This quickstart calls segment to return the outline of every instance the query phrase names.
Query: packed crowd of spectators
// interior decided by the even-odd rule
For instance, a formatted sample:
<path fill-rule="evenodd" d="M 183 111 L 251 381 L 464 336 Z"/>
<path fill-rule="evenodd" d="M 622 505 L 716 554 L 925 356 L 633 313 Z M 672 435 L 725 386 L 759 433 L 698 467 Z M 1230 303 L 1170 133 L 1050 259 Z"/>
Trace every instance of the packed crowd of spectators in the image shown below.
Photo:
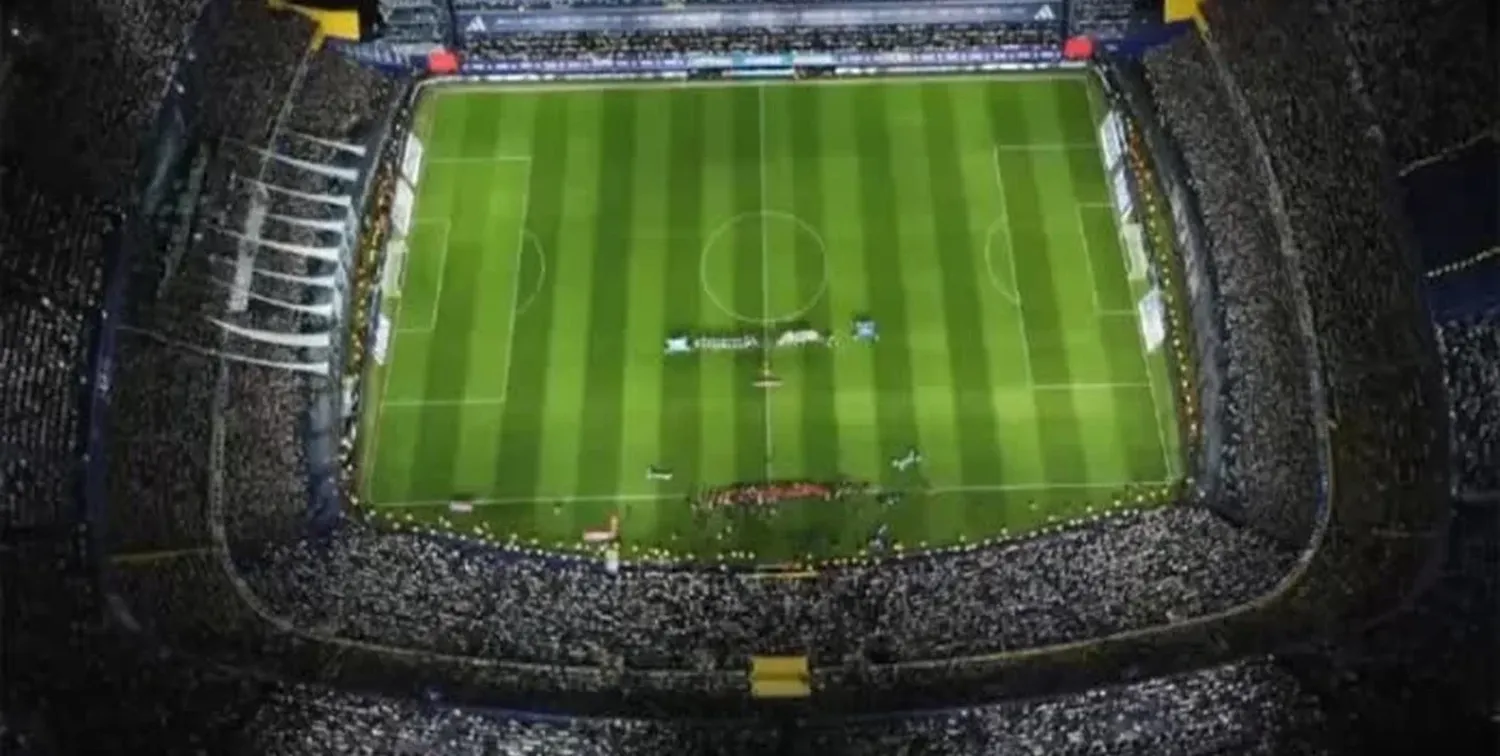
<path fill-rule="evenodd" d="M 1184 508 L 1111 519 L 1048 538 L 927 558 L 826 570 L 814 581 L 780 581 L 712 571 L 632 567 L 611 579 L 595 564 L 500 552 L 420 535 L 386 535 L 350 526 L 330 542 L 300 545 L 269 556 L 246 577 L 277 613 L 341 637 L 458 655 L 513 659 L 545 664 L 599 665 L 615 657 L 634 668 L 742 671 L 753 653 L 809 653 L 817 663 L 836 665 L 852 655 L 889 660 L 954 656 L 1075 640 L 1224 609 L 1266 590 L 1287 570 L 1292 556 L 1197 509 Z"/>
<path fill-rule="evenodd" d="M 198 16 L 204 0 L 126 0 L 116 3 L 60 3 L 43 0 L 23 0 L 6 8 L 7 44 L 18 57 L 6 86 L 14 88 L 7 125 L 6 152 L 23 151 L 36 185 L 65 197 L 80 194 L 123 206 L 136 176 L 135 165 L 143 133 L 154 118 L 190 26 Z"/>
<path fill-rule="evenodd" d="M 1215 50 L 1187 37 L 1147 59 L 1152 90 L 1197 191 L 1224 302 L 1232 429 L 1228 492 L 1253 512 L 1247 529 L 1190 505 L 1066 525 L 1036 539 L 827 571 L 810 581 L 758 581 L 739 574 L 637 566 L 610 577 L 594 564 L 349 524 L 323 540 L 295 540 L 308 493 L 298 413 L 318 386 L 295 371 L 225 362 L 218 355 L 259 348 L 224 337 L 208 317 L 284 332 L 327 326 L 306 313 L 269 305 L 226 316 L 224 280 L 241 243 L 213 227 L 237 229 L 253 211 L 333 220 L 336 210 L 261 187 L 260 182 L 312 191 L 354 190 L 266 160 L 250 146 L 268 145 L 320 163 L 355 164 L 353 153 L 287 136 L 292 132 L 357 142 L 398 87 L 331 54 L 307 55 L 308 22 L 236 2 L 222 36 L 202 52 L 214 93 L 202 99 L 199 149 L 213 150 L 200 203 L 208 222 L 179 262 L 168 264 L 163 247 L 144 246 L 127 271 L 132 295 L 118 349 L 110 418 L 109 541 L 117 552 L 169 551 L 115 564 L 107 582 L 112 619 L 134 637 L 291 679 L 373 679 L 430 667 L 428 654 L 519 660 L 539 692 L 580 667 L 605 688 L 633 669 L 674 669 L 687 681 L 734 680 L 752 653 L 808 653 L 816 665 L 881 664 L 1056 643 L 1209 614 L 1264 594 L 1293 566 L 1296 550 L 1263 534 L 1306 533 L 1317 509 L 1320 417 L 1331 415 L 1334 519 L 1351 557 L 1335 557 L 1336 584 L 1355 594 L 1400 552 L 1379 534 L 1427 535 L 1446 489 L 1441 402 L 1430 333 L 1415 327 L 1409 258 L 1382 216 L 1385 183 L 1344 89 L 1313 75 L 1305 53 L 1329 41 L 1315 16 L 1218 19 Z M 99 647 L 46 672 L 78 686 L 93 705 L 192 738 L 179 752 L 248 753 L 820 753 L 1286 753 L 1281 740 L 1319 725 L 1297 682 L 1264 658 L 1085 693 L 898 719 L 820 723 L 718 725 L 639 720 L 536 720 L 457 709 L 440 701 L 356 696 L 319 685 L 271 683 L 164 657 L 124 681 L 96 667 Z M 98 244 L 130 201 L 130 180 L 109 169 L 136 165 L 135 142 L 113 130 L 144 129 L 171 71 L 172 55 L 137 55 L 92 112 L 85 92 L 66 105 L 102 131 L 99 156 L 68 191 L 49 160 L 94 161 L 61 133 L 7 129 L 39 143 L 37 157 L 6 149 L 4 183 L 38 199 L 0 216 L 0 351 L 5 444 L 26 450 L 19 476 L 4 468 L 6 504 L 65 499 L 69 474 L 36 466 L 64 463 L 77 432 L 76 378 L 102 278 Z M 198 4 L 181 2 L 119 19 L 127 49 L 172 49 Z M 1450 383 L 1493 377 L 1493 329 L 1446 336 Z M 98 23 L 59 28 L 38 22 L 38 32 L 83 34 L 48 41 L 85 54 Z M 254 291 L 282 302 L 300 301 L 306 287 L 272 275 Z M 319 243 L 321 231 L 268 226 L 267 235 L 292 243 Z M 882 46 L 921 43 L 932 31 L 897 30 L 875 37 Z M 1255 32 L 1271 25 L 1299 44 L 1268 51 Z M 306 276 L 307 267 L 266 256 L 263 269 Z M 44 410 L 36 424 L 10 422 L 12 407 Z M 267 349 L 257 359 L 297 362 L 304 351 Z M 10 106 L 55 93 L 29 83 Z M 1225 128 L 1253 114 L 1255 132 Z M 38 614 L 34 629 L 67 627 Z M 1470 546 L 1456 571 L 1476 570 Z M 27 343 L 38 326 L 54 337 Z"/>
<path fill-rule="evenodd" d="M 5 369 L 0 376 L 0 517 L 28 527 L 53 527 L 75 490 L 83 375 L 94 330 L 93 310 L 101 295 L 106 239 L 118 229 L 133 193 L 132 178 L 141 133 L 153 117 L 172 67 L 172 56 L 201 3 L 185 0 L 158 3 L 135 0 L 101 5 L 26 1 L 7 9 L 0 103 L 0 208 L 0 357 Z M 53 54 L 59 46 L 69 48 L 69 55 Z"/>
<path fill-rule="evenodd" d="M 1405 231 L 1389 146 L 1371 126 L 1375 114 L 1353 94 L 1350 72 L 1324 64 L 1337 35 L 1312 4 L 1255 7 L 1236 13 L 1233 24 L 1216 17 L 1224 32 L 1213 37 L 1268 145 L 1266 156 L 1281 181 L 1293 245 L 1307 287 L 1331 421 L 1331 482 L 1339 536 L 1358 548 L 1328 550 L 1351 560 L 1340 567 L 1359 575 L 1375 575 L 1381 562 L 1395 575 L 1415 572 L 1442 531 L 1450 485 L 1448 459 L 1449 425 L 1441 368 L 1429 313 L 1419 292 L 1420 260 Z M 1446 106 L 1460 112 L 1492 100 L 1492 91 L 1470 92 Z M 1300 82 L 1303 94 L 1293 94 L 1285 84 L 1288 76 Z M 1258 32 L 1268 26 L 1283 30 L 1280 41 Z M 1396 580 L 1384 592 L 1400 595 L 1409 586 Z M 1374 81 L 1378 70 L 1366 69 L 1360 78 Z M 1320 107 L 1306 108 L 1307 97 L 1316 97 Z"/>
<path fill-rule="evenodd" d="M 1201 45 L 1185 39 L 1147 54 L 1146 68 L 1156 103 L 1182 154 L 1204 223 L 1207 251 L 1219 276 L 1218 293 L 1225 324 L 1223 339 L 1227 388 L 1224 473 L 1228 495 L 1246 503 L 1254 519 L 1282 532 L 1309 532 L 1318 476 L 1315 441 L 1309 421 L 1316 413 L 1308 385 L 1307 337 L 1298 324 L 1287 261 L 1283 259 L 1265 185 L 1257 180 L 1244 134 L 1217 125 L 1234 120 L 1232 110 Z"/>
<path fill-rule="evenodd" d="M 0 523 L 9 518 L 16 527 L 53 527 L 65 519 L 58 509 L 68 506 L 78 468 L 77 449 L 87 346 L 93 330 L 91 311 L 99 296 L 102 268 L 98 259 L 112 220 L 98 203 L 86 198 L 65 198 L 35 190 L 28 174 L 5 167 L 0 169 L 0 259 L 0 384 Z"/>
<path fill-rule="evenodd" d="M 1160 105 L 1199 193 L 1225 295 L 1229 360 L 1232 366 L 1246 338 L 1272 339 L 1257 348 L 1257 380 L 1276 375 L 1283 386 L 1304 388 L 1315 379 L 1320 391 L 1299 401 L 1247 401 L 1236 405 L 1243 426 L 1279 420 L 1276 436 L 1302 439 L 1302 454 L 1253 456 L 1274 461 L 1262 481 L 1300 470 L 1300 499 L 1327 487 L 1340 547 L 1319 552 L 1352 601 L 1381 603 L 1354 585 L 1394 559 L 1410 575 L 1441 528 L 1447 491 L 1446 426 L 1440 368 L 1430 322 L 1418 295 L 1417 252 L 1402 245 L 1391 162 L 1371 134 L 1368 110 L 1361 107 L 1342 72 L 1323 64 L 1322 52 L 1335 42 L 1330 25 L 1309 6 L 1238 7 L 1232 19 L 1216 17 L 1209 45 L 1188 34 L 1148 55 L 1146 63 Z M 1311 428 L 1322 426 L 1329 435 L 1329 480 L 1313 480 L 1311 462 L 1321 451 Z M 1243 296 L 1236 296 L 1236 279 L 1250 265 L 1265 270 L 1241 281 Z M 1409 586 L 1397 581 L 1385 589 L 1398 596 Z M 1225 123 L 1245 123 L 1251 130 L 1224 128 Z M 1258 337 L 1256 322 L 1275 326 Z"/>
<path fill-rule="evenodd" d="M 219 377 L 213 353 L 220 345 L 211 317 L 221 317 L 228 292 L 219 282 L 235 280 L 224 260 L 233 261 L 239 252 L 236 240 L 216 229 L 226 226 L 238 232 L 254 195 L 242 181 L 259 175 L 262 157 L 241 145 L 264 146 L 283 117 L 283 105 L 312 35 L 312 24 L 298 15 L 272 14 L 242 3 L 232 3 L 221 33 L 192 54 L 208 72 L 201 80 L 213 88 L 213 97 L 194 92 L 205 138 L 196 149 L 217 151 L 209 163 L 197 213 L 204 218 L 181 259 L 169 265 L 163 245 L 138 244 L 123 272 L 130 284 L 116 355 L 113 395 L 108 418 L 109 464 L 107 471 L 111 500 L 132 502 L 129 507 L 108 507 L 108 536 L 116 550 L 170 549 L 205 544 L 209 531 L 205 502 L 209 480 L 212 403 Z M 269 447 L 234 466 L 245 472 L 295 451 Z M 266 393 L 265 400 L 277 401 L 277 393 Z"/>
<path fill-rule="evenodd" d="M 1500 313 L 1446 322 L 1440 329 L 1452 417 L 1455 488 L 1459 496 L 1471 496 L 1493 500 L 1500 496 Z"/>
<path fill-rule="evenodd" d="M 1486 4 L 1456 0 L 1425 0 L 1413 2 L 1381 2 L 1377 0 L 1316 3 L 1328 11 L 1352 59 L 1354 84 L 1369 103 L 1384 130 L 1393 160 L 1400 166 L 1446 151 L 1500 126 L 1500 70 L 1496 64 L 1500 49 L 1494 30 L 1494 10 Z"/>
<path fill-rule="evenodd" d="M 907 753 L 928 756 L 971 756 L 1002 753 L 1084 754 L 1093 753 L 1272 753 L 1290 737 L 1302 737 L 1319 724 L 1317 710 L 1309 707 L 1297 681 L 1266 659 L 1253 660 L 1104 691 L 899 717 L 850 721 L 770 720 L 715 722 L 632 719 L 576 719 L 516 716 L 409 701 L 351 696 L 305 687 L 277 693 L 248 728 L 258 753 L 268 756 L 299 756 L 324 753 L 375 754 L 368 732 L 382 731 L 384 752 L 443 755 L 464 753 L 543 754 L 562 756 L 608 756 L 632 754 L 682 754 L 686 756 L 757 756 L 763 754 L 878 756 Z"/>
<path fill-rule="evenodd" d="M 234 674 L 232 670 L 195 668 L 180 657 L 162 656 L 125 677 L 91 659 L 78 672 L 91 675 L 88 696 L 98 703 L 129 701 L 131 705 L 102 708 L 86 728 L 77 727 L 54 734 L 16 731 L 15 742 L 31 750 L 7 750 L 7 755 L 98 752 L 211 753 L 229 756 L 299 756 L 399 754 L 453 756 L 481 753 L 514 756 L 635 756 L 642 754 L 682 754 L 686 756 L 760 756 L 773 753 L 793 754 L 983 756 L 999 753 L 1093 754 L 1319 753 L 1320 729 L 1329 725 L 1305 683 L 1270 659 L 1258 658 L 1107 689 L 944 710 L 850 720 L 806 712 L 788 716 L 707 720 L 613 716 L 575 717 L 456 705 L 436 696 L 393 697 L 349 692 L 314 683 L 287 683 Z M 113 660 L 127 649 L 104 641 L 101 658 Z"/>
<path fill-rule="evenodd" d="M 996 24 L 866 25 L 834 26 L 798 29 L 745 28 L 737 29 L 684 29 L 668 31 L 612 31 L 506 34 L 474 40 L 468 47 L 469 54 L 481 58 L 506 59 L 565 59 L 604 56 L 644 56 L 696 53 L 719 54 L 739 52 L 870 52 L 910 49 L 933 50 L 960 50 L 1001 45 L 1044 45 L 1061 43 L 1059 24 Z"/>
<path fill-rule="evenodd" d="M 1158 9 L 1133 0 L 1074 0 L 1067 4 L 1068 25 L 1073 34 L 1086 34 L 1097 39 L 1118 38 L 1128 33 L 1131 28 L 1143 23 L 1153 23 Z"/>

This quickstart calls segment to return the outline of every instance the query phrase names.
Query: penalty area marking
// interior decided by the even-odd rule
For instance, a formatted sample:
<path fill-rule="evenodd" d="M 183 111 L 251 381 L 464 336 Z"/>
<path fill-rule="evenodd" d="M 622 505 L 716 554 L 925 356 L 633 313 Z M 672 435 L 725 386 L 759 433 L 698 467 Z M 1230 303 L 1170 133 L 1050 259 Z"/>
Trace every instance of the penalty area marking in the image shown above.
<path fill-rule="evenodd" d="M 529 295 L 515 307 L 515 316 L 519 318 L 526 313 L 540 295 L 544 285 L 547 273 L 546 256 L 545 249 L 536 233 L 526 228 L 523 232 L 523 254 L 526 249 L 534 250 L 539 266 L 535 285 Z M 519 278 L 520 271 L 519 266 L 516 273 Z"/>
<path fill-rule="evenodd" d="M 1083 217 L 1084 211 L 1110 210 L 1111 214 L 1109 218 L 1112 224 L 1116 223 L 1113 215 L 1114 209 L 1113 205 L 1107 203 L 1087 202 L 1080 202 L 1075 205 L 1075 216 L 1084 252 L 1084 260 L 1091 286 L 1091 295 L 1094 312 L 1097 317 L 1123 316 L 1134 317 L 1138 314 L 1135 309 L 1107 308 L 1102 305 L 1100 299 L 1101 294 L 1099 281 L 1092 262 L 1093 246 L 1089 239 L 1087 225 Z"/>
<path fill-rule="evenodd" d="M 497 398 L 480 398 L 476 399 L 438 400 L 421 399 L 417 400 L 389 400 L 382 403 L 382 408 L 398 408 L 448 407 L 467 406 L 495 406 L 504 404 L 505 399 Z"/>
<path fill-rule="evenodd" d="M 1083 218 L 1084 207 L 1080 204 L 1076 204 L 1073 213 L 1083 253 L 1084 264 L 1090 283 L 1090 289 L 1092 308 L 1097 317 L 1105 311 L 1101 304 L 1099 286 L 1099 280 L 1095 273 L 1092 257 L 1092 247 L 1088 235 L 1087 224 Z"/>
<path fill-rule="evenodd" d="M 533 163 L 529 157 L 524 161 L 525 172 L 522 182 L 522 194 L 516 243 L 512 293 L 510 311 L 507 328 L 504 370 L 498 397 L 502 402 L 508 395 L 508 387 L 512 365 L 513 350 L 520 291 L 520 272 L 522 256 L 526 245 L 526 237 L 529 232 L 527 225 L 530 203 L 531 180 L 533 172 Z"/>
<path fill-rule="evenodd" d="M 993 261 L 993 250 L 995 234 L 1003 228 L 1009 236 L 1008 224 L 1005 218 L 996 218 L 985 231 L 985 243 L 983 249 L 983 257 L 985 264 L 987 276 L 994 290 L 1013 305 L 1020 308 L 1021 304 L 1017 285 L 1007 288 L 1001 285 Z M 1007 254 L 1013 254 L 1008 249 Z"/>
<path fill-rule="evenodd" d="M 1022 344 L 1022 358 L 1027 386 L 1033 386 L 1036 382 L 1030 354 L 1032 350 L 1025 320 L 1025 308 L 1020 299 L 1019 292 L 1019 278 L 1015 258 L 1015 247 L 1013 231 L 1009 222 L 1007 194 L 1000 159 L 1001 151 L 997 145 L 992 149 L 991 160 L 994 181 L 998 195 L 999 213 L 996 223 L 1002 223 L 1005 229 L 1010 253 L 1007 257 L 1012 279 L 1016 286 L 1014 302 L 1017 315 L 1016 322 Z"/>
<path fill-rule="evenodd" d="M 746 323 L 768 327 L 774 324 L 798 319 L 813 309 L 825 294 L 829 281 L 828 261 L 826 240 L 811 224 L 794 214 L 780 211 L 758 210 L 738 213 L 720 224 L 709 236 L 700 254 L 700 285 L 712 304 L 718 309 L 733 319 Z M 817 243 L 822 262 L 822 275 L 817 289 L 802 307 L 787 314 L 770 317 L 768 312 L 761 317 L 750 317 L 736 311 L 723 302 L 710 284 L 708 262 L 715 246 L 726 233 L 739 223 L 756 218 L 764 220 L 775 218 L 792 223 L 801 231 L 811 237 Z M 762 250 L 763 267 L 768 255 Z M 762 241 L 764 245 L 765 232 L 762 225 Z M 763 294 L 768 297 L 768 291 Z"/>
<path fill-rule="evenodd" d="M 424 160 L 425 163 L 441 165 L 487 164 L 506 162 L 530 162 L 533 158 L 529 155 L 494 155 L 490 156 L 461 156 L 439 157 L 429 157 Z"/>
<path fill-rule="evenodd" d="M 450 220 L 441 218 L 414 220 L 410 225 L 410 232 L 406 239 L 407 247 L 396 295 L 404 302 L 406 298 L 406 288 L 413 265 L 413 249 L 410 243 L 416 229 L 423 226 L 442 226 L 442 241 L 439 251 L 440 260 L 438 265 L 436 289 L 428 321 L 423 327 L 396 327 L 395 335 L 410 334 L 424 334 L 431 333 L 437 324 L 438 314 L 442 299 L 442 291 L 448 258 L 452 224 Z M 392 322 L 400 323 L 399 319 Z"/>

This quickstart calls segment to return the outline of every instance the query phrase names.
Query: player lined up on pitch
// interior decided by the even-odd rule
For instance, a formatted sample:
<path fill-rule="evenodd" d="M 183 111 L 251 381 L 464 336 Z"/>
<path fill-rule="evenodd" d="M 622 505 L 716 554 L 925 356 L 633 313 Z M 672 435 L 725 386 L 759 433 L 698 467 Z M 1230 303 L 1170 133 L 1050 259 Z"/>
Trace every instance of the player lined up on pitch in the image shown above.
<path fill-rule="evenodd" d="M 763 507 L 791 501 L 808 500 L 837 501 L 851 497 L 879 493 L 878 486 L 862 481 L 844 480 L 831 482 L 788 480 L 733 484 L 728 486 L 705 489 L 693 495 L 692 500 L 695 509 L 702 511 L 733 507 Z"/>
<path fill-rule="evenodd" d="M 763 348 L 764 334 L 747 332 L 706 334 L 674 333 L 665 339 L 664 354 L 674 355 L 708 351 L 751 351 Z M 835 347 L 838 343 L 838 336 L 833 330 L 821 330 L 803 326 L 784 329 L 776 337 L 772 345 L 776 347 L 790 347 L 812 345 Z M 879 340 L 878 328 L 874 320 L 866 316 L 857 316 L 853 321 L 850 335 L 854 342 L 871 343 Z"/>
<path fill-rule="evenodd" d="M 899 499 L 899 492 L 883 491 L 874 484 L 849 480 L 826 482 L 793 480 L 789 481 L 769 481 L 754 483 L 738 483 L 723 487 L 706 489 L 692 496 L 695 508 L 712 508 L 728 506 L 746 506 L 771 505 L 788 501 L 815 499 L 830 501 L 858 495 L 874 495 L 885 505 Z M 902 455 L 890 458 L 891 467 L 900 472 L 907 472 L 920 465 L 924 458 L 916 446 L 911 446 Z M 645 477 L 649 482 L 670 482 L 675 478 L 672 469 L 654 464 L 647 467 Z"/>

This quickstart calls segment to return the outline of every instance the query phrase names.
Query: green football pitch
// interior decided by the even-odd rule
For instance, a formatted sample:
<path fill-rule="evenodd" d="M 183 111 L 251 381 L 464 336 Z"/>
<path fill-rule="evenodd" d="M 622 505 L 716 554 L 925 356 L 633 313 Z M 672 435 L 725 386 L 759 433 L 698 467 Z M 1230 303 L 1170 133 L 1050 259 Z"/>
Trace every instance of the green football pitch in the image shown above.
<path fill-rule="evenodd" d="M 432 90 L 418 108 L 414 130 L 426 147 L 412 223 L 382 308 L 395 324 L 387 359 L 369 378 L 362 474 L 363 501 L 382 519 L 549 546 L 577 546 L 581 533 L 619 517 L 622 552 L 778 562 L 857 555 L 881 524 L 906 551 L 1024 534 L 1073 519 L 1149 502 L 1178 476 L 1176 406 L 1165 357 L 1144 350 L 1135 307 L 1148 285 L 1129 276 L 1096 137 L 1097 111 L 1085 76 L 1033 78 Z M 696 514 L 688 498 L 699 488 L 768 480 L 833 480 L 842 476 L 903 492 L 896 503 L 865 498 L 789 502 L 765 511 Z M 673 333 L 745 333 L 773 338 L 794 324 L 840 333 L 838 344 L 665 356 L 664 340 Z M 848 337 L 855 316 L 878 323 L 879 342 L 858 344 Z M 912 469 L 896 470 L 890 461 L 914 446 L 924 459 Z M 652 465 L 672 471 L 671 480 L 648 480 Z M 473 501 L 472 513 L 450 511 L 456 497 Z M 768 369 L 778 386 L 756 386 Z"/>

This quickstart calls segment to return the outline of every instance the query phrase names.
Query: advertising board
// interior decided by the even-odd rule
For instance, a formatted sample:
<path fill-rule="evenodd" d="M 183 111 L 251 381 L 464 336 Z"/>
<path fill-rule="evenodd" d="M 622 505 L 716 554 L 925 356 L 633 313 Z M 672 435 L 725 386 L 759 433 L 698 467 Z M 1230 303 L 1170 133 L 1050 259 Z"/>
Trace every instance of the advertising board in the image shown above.
<path fill-rule="evenodd" d="M 898 3 L 847 3 L 840 7 L 783 7 L 759 5 L 741 7 L 728 5 L 707 10 L 656 9 L 586 10 L 520 12 L 513 10 L 458 11 L 454 18 L 462 39 L 468 42 L 511 34 L 547 32 L 717 30 L 936 24 L 1062 23 L 1066 13 L 1061 2 L 1038 2 L 1034 0 L 992 0 L 982 2 L 916 4 Z"/>
<path fill-rule="evenodd" d="M 690 54 L 655 56 L 624 56 L 584 58 L 563 60 L 506 59 L 465 60 L 462 69 L 463 74 L 557 73 L 562 74 L 636 73 L 744 69 L 787 69 L 803 67 L 864 67 L 957 66 L 993 64 L 1025 64 L 1048 66 L 1064 62 L 1057 48 L 1013 45 L 979 49 L 884 52 L 852 52 L 829 54 L 742 54 L 724 55 Z"/>

